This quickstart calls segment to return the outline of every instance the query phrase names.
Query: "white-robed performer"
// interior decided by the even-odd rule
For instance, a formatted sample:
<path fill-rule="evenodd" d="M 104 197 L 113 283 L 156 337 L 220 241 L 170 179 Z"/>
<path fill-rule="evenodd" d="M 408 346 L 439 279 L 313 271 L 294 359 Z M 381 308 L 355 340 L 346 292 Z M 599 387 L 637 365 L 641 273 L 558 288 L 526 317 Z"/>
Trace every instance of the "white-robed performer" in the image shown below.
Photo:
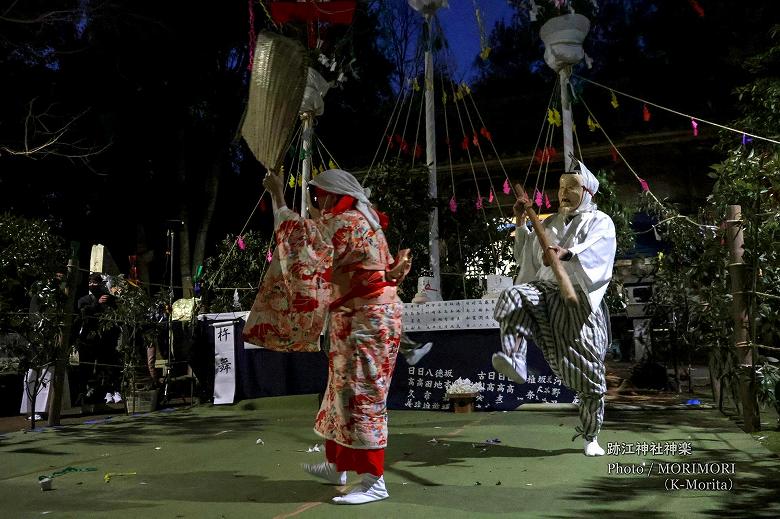
<path fill-rule="evenodd" d="M 593 198 L 599 187 L 598 179 L 579 161 L 579 172 L 563 174 L 560 178 L 558 213 L 544 220 L 543 224 L 552 252 L 559 258 L 575 289 L 579 304 L 567 305 L 561 295 L 556 277 L 543 254 L 542 246 L 525 224 L 525 208 L 530 206 L 530 200 L 521 186 L 517 186 L 517 201 L 514 208 L 517 223 L 514 253 L 519 269 L 514 286 L 502 292 L 493 315 L 500 325 L 502 352 L 493 355 L 493 367 L 516 383 L 524 383 L 527 377 L 526 351 L 528 338 L 539 346 L 555 375 L 578 394 L 581 426 L 576 429 L 585 439 L 585 456 L 599 456 L 605 453 L 596 440 L 603 422 L 606 389 L 604 360 L 610 337 L 609 315 L 603 298 L 611 278 L 616 248 L 616 237 L 614 225 L 610 217 L 598 210 Z"/>

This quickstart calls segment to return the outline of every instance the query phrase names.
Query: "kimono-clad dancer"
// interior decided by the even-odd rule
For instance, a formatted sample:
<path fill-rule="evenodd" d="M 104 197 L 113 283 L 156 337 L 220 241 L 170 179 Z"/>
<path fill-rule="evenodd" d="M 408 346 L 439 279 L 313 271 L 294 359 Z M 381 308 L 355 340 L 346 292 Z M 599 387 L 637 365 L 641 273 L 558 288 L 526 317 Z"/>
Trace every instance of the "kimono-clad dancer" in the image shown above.
<path fill-rule="evenodd" d="M 373 208 L 360 183 L 349 172 L 331 168 L 309 181 L 312 206 L 319 209 L 320 215 L 312 220 L 318 239 L 304 243 L 305 247 L 317 247 L 319 242 L 327 250 L 316 269 L 328 272 L 333 289 L 329 307 L 329 368 L 327 388 L 315 421 L 314 432 L 325 439 L 326 462 L 302 465 L 305 471 L 336 485 L 346 485 L 346 471 L 354 471 L 363 476 L 361 484 L 350 493 L 332 498 L 336 504 L 360 504 L 381 500 L 389 497 L 383 477 L 384 451 L 387 444 L 387 414 L 386 403 L 402 332 L 402 304 L 396 293 L 398 286 L 412 265 L 405 249 L 396 260 L 391 255 L 382 228 L 387 225 L 387 217 Z M 274 200 L 276 226 L 290 225 L 302 219 L 285 204 L 281 175 L 269 173 L 263 182 Z M 294 264 L 289 270 L 302 276 L 311 275 L 305 268 L 297 269 Z"/>
<path fill-rule="evenodd" d="M 514 208 L 517 223 L 514 253 L 519 269 L 514 286 L 502 292 L 493 315 L 500 325 L 502 352 L 493 355 L 492 363 L 495 369 L 517 383 L 524 383 L 527 377 L 526 351 L 528 338 L 539 346 L 551 368 L 564 384 L 578 393 L 581 426 L 576 429 L 585 439 L 584 453 L 588 456 L 599 456 L 605 453 L 596 440 L 603 422 L 606 389 L 604 360 L 610 334 L 609 315 L 603 298 L 611 278 L 616 248 L 616 238 L 614 224 L 609 216 L 598 210 L 592 199 L 599 187 L 598 179 L 579 161 L 579 173 L 560 175 L 559 212 L 543 221 L 552 251 L 559 258 L 577 293 L 579 304 L 574 307 L 566 306 L 560 293 L 555 275 L 544 257 L 541 245 L 525 224 L 525 209 L 532 204 L 522 187 L 517 185 L 517 201 Z"/>

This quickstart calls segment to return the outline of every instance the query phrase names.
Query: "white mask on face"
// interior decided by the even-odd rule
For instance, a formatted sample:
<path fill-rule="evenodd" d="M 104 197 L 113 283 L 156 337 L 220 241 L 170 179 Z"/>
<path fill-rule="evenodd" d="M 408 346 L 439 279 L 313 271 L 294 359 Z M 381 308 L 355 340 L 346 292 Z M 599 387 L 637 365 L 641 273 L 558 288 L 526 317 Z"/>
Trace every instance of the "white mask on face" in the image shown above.
<path fill-rule="evenodd" d="M 558 212 L 565 215 L 578 208 L 583 200 L 584 190 L 582 186 L 582 176 L 575 174 L 563 174 L 560 178 L 560 185 L 558 194 L 559 204 Z"/>

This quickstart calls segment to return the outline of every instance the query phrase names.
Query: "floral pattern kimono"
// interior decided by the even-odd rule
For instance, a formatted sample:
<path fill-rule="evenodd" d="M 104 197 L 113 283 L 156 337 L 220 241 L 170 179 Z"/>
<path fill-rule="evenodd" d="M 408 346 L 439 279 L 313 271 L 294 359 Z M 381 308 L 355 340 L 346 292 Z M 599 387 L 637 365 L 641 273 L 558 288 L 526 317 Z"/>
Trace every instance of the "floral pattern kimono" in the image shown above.
<path fill-rule="evenodd" d="M 385 283 L 371 285 L 371 274 L 386 270 L 393 261 L 382 230 L 373 230 L 360 212 L 351 209 L 337 215 L 329 214 L 314 220 L 301 218 L 288 208 L 278 212 L 281 223 L 276 235 L 277 247 L 271 267 L 263 282 L 245 327 L 244 340 L 264 346 L 269 343 L 290 351 L 315 351 L 327 312 L 330 308 L 330 340 L 328 385 L 313 430 L 322 437 L 353 449 L 383 449 L 387 443 L 387 416 L 386 403 L 400 341 L 402 304 L 395 298 L 396 302 L 384 304 L 369 304 L 354 308 L 343 307 L 353 295 L 369 299 L 390 285 Z M 352 272 L 352 283 L 348 294 L 334 294 L 330 281 L 334 272 Z"/>

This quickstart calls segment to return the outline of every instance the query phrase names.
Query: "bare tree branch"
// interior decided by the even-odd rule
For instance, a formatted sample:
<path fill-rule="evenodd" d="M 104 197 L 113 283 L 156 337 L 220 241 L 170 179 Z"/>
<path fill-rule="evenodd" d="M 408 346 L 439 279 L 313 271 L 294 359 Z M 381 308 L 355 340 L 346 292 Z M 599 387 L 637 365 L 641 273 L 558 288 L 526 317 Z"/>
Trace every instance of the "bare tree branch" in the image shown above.
<path fill-rule="evenodd" d="M 71 158 L 78 158 L 82 159 L 99 154 L 106 150 L 111 144 L 109 143 L 99 147 L 82 145 L 82 140 L 66 141 L 64 137 L 72 135 L 72 126 L 87 113 L 89 108 L 69 118 L 62 124 L 62 118 L 52 114 L 53 104 L 38 114 L 34 110 L 34 104 L 37 98 L 33 98 L 28 104 L 28 109 L 24 120 L 23 139 L 23 146 L 19 148 L 9 145 L 0 145 L 0 155 L 24 156 L 33 159 L 41 158 L 50 155 Z M 52 129 L 52 121 L 58 122 L 57 127 Z"/>

